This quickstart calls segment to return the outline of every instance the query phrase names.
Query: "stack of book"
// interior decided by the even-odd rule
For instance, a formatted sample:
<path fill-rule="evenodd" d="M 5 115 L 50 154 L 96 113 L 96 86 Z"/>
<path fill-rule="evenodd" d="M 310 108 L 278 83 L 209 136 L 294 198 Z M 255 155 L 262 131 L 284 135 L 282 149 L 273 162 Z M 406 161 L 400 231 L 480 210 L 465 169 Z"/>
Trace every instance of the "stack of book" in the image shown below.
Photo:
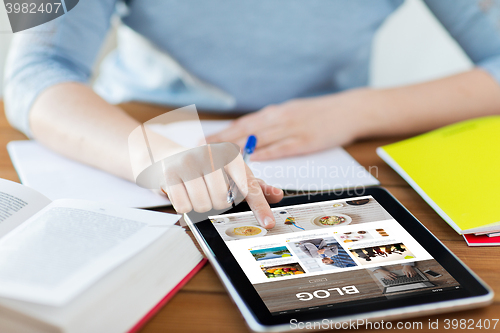
<path fill-rule="evenodd" d="M 378 148 L 377 152 L 379 156 L 404 178 L 437 213 L 455 230 L 464 237 L 469 246 L 489 246 L 500 245 L 500 182 L 500 116 L 489 116 L 456 123 L 416 137 Z"/>

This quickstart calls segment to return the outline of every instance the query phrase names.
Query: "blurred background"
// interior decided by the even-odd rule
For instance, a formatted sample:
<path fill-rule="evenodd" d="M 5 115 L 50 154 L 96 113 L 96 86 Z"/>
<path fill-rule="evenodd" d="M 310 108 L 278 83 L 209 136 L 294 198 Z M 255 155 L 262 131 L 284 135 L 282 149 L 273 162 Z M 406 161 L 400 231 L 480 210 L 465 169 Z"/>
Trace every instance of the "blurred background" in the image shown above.
<path fill-rule="evenodd" d="M 406 0 L 405 4 L 398 9 L 385 23 L 378 32 L 373 48 L 370 85 L 374 87 L 385 87 L 413 83 L 448 75 L 462 71 L 472 67 L 472 63 L 457 44 L 448 34 L 421 0 Z M 116 19 L 112 29 L 109 33 L 95 67 L 97 69 L 104 56 L 112 50 L 116 44 L 116 29 L 119 29 L 119 23 Z M 12 37 L 12 33 L 0 32 L 0 77 L 3 77 L 5 60 Z M 0 5 L 0 25 L 8 24 L 4 7 Z M 3 92 L 3 78 L 0 82 L 0 99 Z M 485 6 L 488 6 L 489 0 L 484 0 Z M 98 72 L 93 76 L 97 76 Z"/>

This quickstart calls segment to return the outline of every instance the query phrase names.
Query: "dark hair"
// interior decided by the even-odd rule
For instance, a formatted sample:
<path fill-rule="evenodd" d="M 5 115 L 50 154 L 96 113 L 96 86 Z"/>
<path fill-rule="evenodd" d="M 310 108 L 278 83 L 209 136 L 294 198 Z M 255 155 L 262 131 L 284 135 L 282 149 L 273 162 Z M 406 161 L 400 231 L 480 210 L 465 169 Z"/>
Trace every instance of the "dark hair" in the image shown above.
<path fill-rule="evenodd" d="M 334 261 L 330 258 L 322 258 L 322 262 L 326 264 L 329 264 L 330 265 L 334 263 Z M 330 263 L 326 263 L 325 260 L 328 260 L 329 262 Z"/>

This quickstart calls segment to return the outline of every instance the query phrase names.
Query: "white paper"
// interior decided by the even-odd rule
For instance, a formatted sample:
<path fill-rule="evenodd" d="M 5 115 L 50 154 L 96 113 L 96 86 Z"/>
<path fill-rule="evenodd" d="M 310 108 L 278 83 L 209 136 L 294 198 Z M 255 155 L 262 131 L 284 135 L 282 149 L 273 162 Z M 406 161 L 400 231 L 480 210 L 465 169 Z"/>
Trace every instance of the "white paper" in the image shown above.
<path fill-rule="evenodd" d="M 0 238 L 46 206 L 52 202 L 48 198 L 30 188 L 17 183 L 0 178 Z"/>
<path fill-rule="evenodd" d="M 250 160 L 249 165 L 255 176 L 264 180 L 269 184 L 283 189 L 301 191 L 309 191 L 328 190 L 375 185 L 379 184 L 378 180 L 374 177 L 342 148 L 338 147 L 333 149 L 307 155 L 254 163 Z M 196 123 L 188 121 L 164 125 L 158 124 L 148 125 L 151 129 L 186 147 L 196 147 L 202 138 L 194 135 L 195 131 L 190 130 Z M 218 132 L 229 126 L 231 121 L 201 121 L 205 137 Z"/>
<path fill-rule="evenodd" d="M 90 286 L 107 273 L 148 246 L 171 228 L 179 220 L 180 215 L 167 214 L 149 211 L 144 211 L 78 200 L 60 200 L 52 203 L 0 240 L 0 296 L 53 306 L 62 306 Z"/>
<path fill-rule="evenodd" d="M 63 199 L 79 199 L 118 204 L 128 207 L 137 207 L 146 208 L 171 205 L 167 198 L 150 190 L 142 188 L 133 183 L 97 169 L 72 160 L 53 152 L 34 141 L 12 141 L 7 146 L 11 159 L 22 183 L 38 191 L 52 200 Z"/>

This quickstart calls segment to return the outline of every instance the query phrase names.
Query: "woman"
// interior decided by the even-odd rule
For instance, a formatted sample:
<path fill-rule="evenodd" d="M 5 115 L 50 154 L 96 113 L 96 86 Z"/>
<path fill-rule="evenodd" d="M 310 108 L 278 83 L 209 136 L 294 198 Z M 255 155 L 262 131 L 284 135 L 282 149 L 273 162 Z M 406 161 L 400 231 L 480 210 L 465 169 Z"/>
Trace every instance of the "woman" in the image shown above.
<path fill-rule="evenodd" d="M 344 144 L 367 137 L 418 133 L 464 119 L 498 113 L 500 108 L 500 39 L 494 25 L 473 0 L 428 0 L 424 2 L 477 65 L 474 69 L 457 75 L 420 84 L 390 89 L 367 89 L 371 43 L 378 28 L 403 0 L 295 1 L 291 0 L 247 1 L 227 1 L 131 0 L 116 7 L 115 0 L 85 0 L 67 14 L 39 28 L 51 33 L 17 35 L 7 65 L 6 88 L 6 109 L 10 122 L 23 132 L 62 154 L 131 180 L 126 137 L 139 124 L 109 102 L 131 99 L 182 106 L 194 103 L 201 109 L 247 113 L 222 132 L 209 138 L 209 142 L 228 141 L 241 145 L 249 134 L 256 134 L 259 143 L 253 159 L 261 160 L 308 153 Z M 116 8 L 127 28 L 143 37 L 158 51 L 168 55 L 158 60 L 142 52 L 141 44 L 119 39 L 118 50 L 107 60 L 96 89 L 105 100 L 85 85 Z M 223 206 L 227 188 L 221 185 L 222 173 L 211 179 L 200 180 L 195 184 L 187 182 L 173 190 L 166 189 L 178 212 L 200 211 Z M 240 173 L 248 176 L 248 200 L 262 226 L 273 227 L 274 219 L 266 200 L 277 201 L 283 195 L 255 179 L 247 167 L 240 163 Z M 165 140 L 165 146 L 174 151 L 179 148 Z"/>

